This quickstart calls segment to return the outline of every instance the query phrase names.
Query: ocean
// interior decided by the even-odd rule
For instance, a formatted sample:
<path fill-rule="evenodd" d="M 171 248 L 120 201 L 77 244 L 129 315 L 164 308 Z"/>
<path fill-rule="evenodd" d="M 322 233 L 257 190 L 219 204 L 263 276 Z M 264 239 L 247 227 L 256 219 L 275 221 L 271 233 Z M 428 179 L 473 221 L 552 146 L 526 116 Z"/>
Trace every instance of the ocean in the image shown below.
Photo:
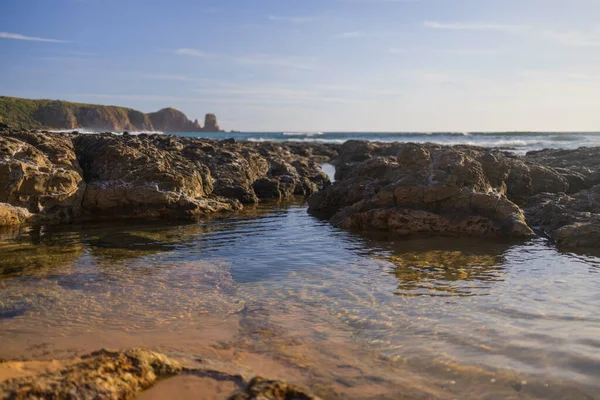
<path fill-rule="evenodd" d="M 214 138 L 233 138 L 237 140 L 262 141 L 291 141 L 321 143 L 343 143 L 348 140 L 365 140 L 383 142 L 412 142 L 421 143 L 432 142 L 447 145 L 470 145 L 500 148 L 519 153 L 547 148 L 564 148 L 571 149 L 583 146 L 600 146 L 600 132 L 496 132 L 484 133 L 474 132 L 470 133 L 452 132 L 443 133 L 377 132 L 241 132 L 239 133 L 173 133 L 180 136 Z"/>

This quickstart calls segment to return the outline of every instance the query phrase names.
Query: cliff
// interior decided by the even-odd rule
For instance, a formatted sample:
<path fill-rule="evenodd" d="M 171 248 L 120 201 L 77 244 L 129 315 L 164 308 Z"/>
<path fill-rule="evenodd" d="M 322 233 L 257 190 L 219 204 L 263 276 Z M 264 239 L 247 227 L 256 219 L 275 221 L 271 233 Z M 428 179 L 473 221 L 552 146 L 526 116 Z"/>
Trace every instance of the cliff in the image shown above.
<path fill-rule="evenodd" d="M 82 128 L 97 131 L 152 131 L 175 132 L 220 132 L 216 117 L 212 114 L 206 114 L 206 123 L 204 129 L 197 120 L 191 122 L 181 111 L 171 108 L 166 108 L 153 113 L 146 114 L 140 111 L 124 107 L 86 104 L 55 100 L 35 100 L 0 96 L 0 122 L 17 127 L 29 129 L 58 129 L 62 130 Z"/>

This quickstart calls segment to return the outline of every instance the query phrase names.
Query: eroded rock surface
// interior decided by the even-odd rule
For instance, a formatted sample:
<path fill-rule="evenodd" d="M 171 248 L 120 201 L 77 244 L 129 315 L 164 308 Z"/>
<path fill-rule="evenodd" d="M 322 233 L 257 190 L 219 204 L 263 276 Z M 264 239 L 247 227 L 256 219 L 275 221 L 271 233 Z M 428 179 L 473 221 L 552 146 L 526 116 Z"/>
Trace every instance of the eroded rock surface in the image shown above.
<path fill-rule="evenodd" d="M 480 235 L 493 236 L 528 237 L 533 235 L 520 208 L 506 196 L 511 167 L 511 159 L 502 153 L 466 146 L 449 147 L 430 144 L 423 145 L 407 143 L 380 144 L 364 142 L 348 142 L 341 147 L 335 184 L 323 191 L 312 196 L 309 200 L 310 212 L 328 217 L 333 224 L 344 228 L 366 230 L 386 230 L 402 236 L 420 233 Z"/>
<path fill-rule="evenodd" d="M 121 352 L 102 350 L 95 352 L 83 357 L 81 361 L 73 364 L 58 372 L 12 379 L 0 383 L 0 397 L 7 399 L 132 399 L 137 394 L 153 385 L 158 379 L 174 375 L 181 372 L 183 368 L 180 364 L 161 354 L 146 350 L 134 349 Z"/>
<path fill-rule="evenodd" d="M 526 155 L 525 159 L 532 162 L 552 168 L 567 180 L 568 184 L 567 193 L 572 194 L 585 189 L 589 189 L 593 186 L 600 184 L 600 148 L 596 147 L 583 147 L 576 149 L 569 150 L 563 149 L 548 149 L 530 152 Z"/>
<path fill-rule="evenodd" d="M 0 136 L 0 201 L 19 207 L 23 207 L 32 213 L 38 213 L 39 217 L 65 219 L 78 215 L 81 210 L 81 204 L 86 187 L 71 139 L 68 135 L 60 134 L 38 134 L 27 131 L 9 131 Z"/>
<path fill-rule="evenodd" d="M 26 222 L 31 219 L 32 215 L 27 209 L 20 207 L 16 207 L 6 203 L 0 203 L 0 226 L 17 226 L 22 224 Z"/>
<path fill-rule="evenodd" d="M 146 217 L 193 218 L 215 213 L 239 210 L 243 204 L 253 204 L 262 199 L 284 199 L 294 195 L 308 196 L 328 184 L 329 180 L 316 162 L 285 145 L 186 138 L 163 135 L 130 135 L 118 136 L 110 134 L 89 135 L 41 133 L 7 129 L 0 136 L 0 202 L 27 209 L 40 222 L 58 222 L 74 220 L 78 218 L 117 217 Z M 11 224 L 21 219 L 10 217 Z"/>
<path fill-rule="evenodd" d="M 255 377 L 249 384 L 246 389 L 242 392 L 237 393 L 228 398 L 231 400 L 285 400 L 289 399 L 298 400 L 320 400 L 320 398 L 296 386 L 280 381 L 266 379 L 259 377 Z"/>
<path fill-rule="evenodd" d="M 255 377 L 248 381 L 238 373 L 202 368 L 189 368 L 163 354 L 143 349 L 136 349 L 121 351 L 112 351 L 103 349 L 89 354 L 74 362 L 67 362 L 63 368 L 56 368 L 51 372 L 14 378 L 0 382 L 0 398 L 5 399 L 116 399 L 133 399 L 160 380 L 184 373 L 188 375 L 202 377 L 208 380 L 212 380 L 223 389 L 230 387 L 237 388 L 228 398 L 232 400 L 318 400 L 320 398 L 299 387 L 281 381 Z M 197 396 L 203 398 L 202 386 L 199 386 Z M 231 382 L 233 385 L 223 385 L 223 382 Z M 227 392 L 220 394 L 225 398 Z"/>

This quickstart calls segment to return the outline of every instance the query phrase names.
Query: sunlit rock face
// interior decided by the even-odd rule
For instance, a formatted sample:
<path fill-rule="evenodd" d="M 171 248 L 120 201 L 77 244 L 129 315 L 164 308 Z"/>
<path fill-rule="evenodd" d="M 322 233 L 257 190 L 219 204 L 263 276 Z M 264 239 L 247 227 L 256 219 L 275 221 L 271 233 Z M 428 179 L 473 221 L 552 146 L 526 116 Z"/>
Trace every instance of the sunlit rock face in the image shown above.
<path fill-rule="evenodd" d="M 71 139 L 67 135 L 53 134 L 41 135 L 26 131 L 11 131 L 0 136 L 0 201 L 19 207 L 25 208 L 32 213 L 37 213 L 41 219 L 68 219 L 81 212 L 81 203 L 86 187 Z"/>
<path fill-rule="evenodd" d="M 280 200 L 295 196 L 308 196 L 329 184 L 329 179 L 317 163 L 303 154 L 305 149 L 265 143 L 236 142 L 232 140 L 212 140 L 148 134 L 119 136 L 108 133 L 92 135 L 40 133 L 7 129 L 0 136 L 0 202 L 25 209 L 40 223 L 66 222 L 84 218 L 120 217 L 193 219 L 213 214 L 240 210 L 243 204 L 254 204 L 262 200 Z M 31 219 L 26 212 L 4 206 L 0 225 L 18 224 Z"/>

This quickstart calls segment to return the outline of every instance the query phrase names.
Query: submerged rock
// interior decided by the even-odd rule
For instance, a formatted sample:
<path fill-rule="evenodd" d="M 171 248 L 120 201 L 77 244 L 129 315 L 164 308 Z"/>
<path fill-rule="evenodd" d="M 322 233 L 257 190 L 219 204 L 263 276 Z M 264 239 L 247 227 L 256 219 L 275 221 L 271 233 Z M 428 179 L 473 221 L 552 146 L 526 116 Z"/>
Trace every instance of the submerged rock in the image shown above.
<path fill-rule="evenodd" d="M 290 399 L 297 400 L 320 400 L 320 398 L 298 387 L 281 381 L 269 380 L 260 377 L 256 377 L 250 381 L 248 386 L 243 392 L 237 393 L 229 397 L 229 400 L 286 400 Z"/>
<path fill-rule="evenodd" d="M 174 375 L 181 372 L 183 368 L 180 364 L 161 354 L 146 350 L 134 349 L 121 352 L 102 350 L 95 352 L 83 357 L 81 361 L 71 365 L 57 372 L 34 376 L 11 379 L 0 383 L 0 397 L 10 399 L 131 399 L 137 394 L 153 385 L 158 379 Z"/>
<path fill-rule="evenodd" d="M 403 236 L 420 233 L 523 237 L 533 236 L 521 209 L 506 196 L 511 160 L 504 154 L 479 148 L 464 146 L 450 147 L 431 144 L 396 143 L 392 144 L 379 144 L 364 142 L 349 142 L 341 147 L 337 166 L 336 183 L 325 190 L 314 195 L 309 200 L 309 212 L 327 217 L 335 225 L 349 229 L 390 231 Z"/>

